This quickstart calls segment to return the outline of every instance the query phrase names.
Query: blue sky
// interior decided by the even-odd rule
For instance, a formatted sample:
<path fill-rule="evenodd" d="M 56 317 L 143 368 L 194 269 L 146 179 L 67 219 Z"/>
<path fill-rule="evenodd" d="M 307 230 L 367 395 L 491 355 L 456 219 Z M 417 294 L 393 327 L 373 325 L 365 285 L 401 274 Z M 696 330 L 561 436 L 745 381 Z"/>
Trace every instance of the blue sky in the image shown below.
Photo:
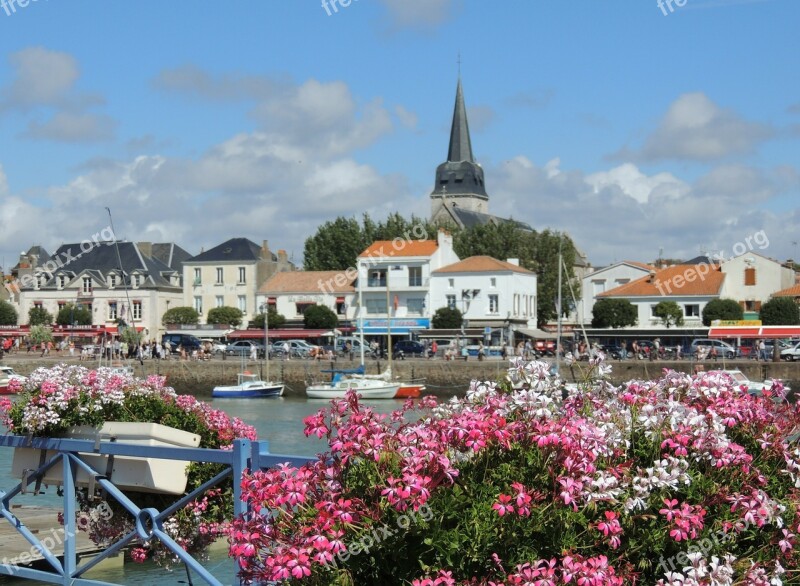
<path fill-rule="evenodd" d="M 244 236 L 286 250 L 300 263 L 304 240 L 325 220 L 368 212 L 377 219 L 393 211 L 427 217 L 435 167 L 445 159 L 460 56 L 474 152 L 485 169 L 491 212 L 524 220 L 536 227 L 568 231 L 595 266 L 623 259 L 650 261 L 659 255 L 688 258 L 702 251 L 730 254 L 735 245 L 763 229 L 770 245 L 759 252 L 780 260 L 800 255 L 800 57 L 800 3 L 795 0 L 689 0 L 660 9 L 656 0 L 581 1 L 355 0 L 329 15 L 319 0 L 90 2 L 86 0 L 32 0 L 25 6 L 0 4 L 0 259 L 7 270 L 22 250 L 39 243 L 52 251 L 60 244 L 89 238 L 109 223 L 104 207 L 111 207 L 118 238 L 176 242 L 193 254 L 231 237 Z"/>

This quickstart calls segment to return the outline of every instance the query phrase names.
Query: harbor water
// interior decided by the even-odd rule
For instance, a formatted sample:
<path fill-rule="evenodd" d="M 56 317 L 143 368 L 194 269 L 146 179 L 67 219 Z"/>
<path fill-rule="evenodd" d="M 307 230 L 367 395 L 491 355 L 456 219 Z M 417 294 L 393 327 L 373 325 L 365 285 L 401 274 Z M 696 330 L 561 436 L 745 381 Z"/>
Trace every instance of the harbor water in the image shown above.
<path fill-rule="evenodd" d="M 326 449 L 326 442 L 315 437 L 306 438 L 303 433 L 303 418 L 329 405 L 329 401 L 290 397 L 266 399 L 216 399 L 201 396 L 197 397 L 210 402 L 214 406 L 256 427 L 260 439 L 269 441 L 270 452 L 275 454 L 313 456 Z M 122 567 L 96 570 L 84 577 L 118 584 L 133 585 L 205 584 L 198 576 L 188 577 L 183 566 L 176 566 L 171 572 L 150 564 L 127 563 Z M 235 584 L 234 562 L 227 556 L 227 549 L 222 546 L 214 549 L 204 564 L 214 576 L 225 584 Z M 61 502 L 51 486 L 44 495 L 21 495 L 12 502 L 21 504 L 59 507 Z M 10 488 L 14 482 L 10 474 L 13 449 L 0 447 L 0 488 Z M 396 400 L 363 401 L 379 412 L 387 413 L 402 406 L 402 401 Z M 0 576 L 0 584 L 28 585 L 41 583 Z M 53 524 L 56 529 L 59 525 L 54 514 Z"/>

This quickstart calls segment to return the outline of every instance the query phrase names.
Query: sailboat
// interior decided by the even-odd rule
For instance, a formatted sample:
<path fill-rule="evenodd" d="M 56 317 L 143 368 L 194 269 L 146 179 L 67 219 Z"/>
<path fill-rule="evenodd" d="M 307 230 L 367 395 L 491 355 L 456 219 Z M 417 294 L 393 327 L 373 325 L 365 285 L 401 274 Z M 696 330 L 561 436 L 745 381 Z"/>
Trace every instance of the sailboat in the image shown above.
<path fill-rule="evenodd" d="M 244 368 L 246 357 L 242 354 L 242 371 L 237 376 L 237 385 L 222 385 L 212 388 L 212 398 L 250 398 L 281 397 L 284 392 L 285 383 L 270 381 L 269 360 L 268 309 L 264 312 L 265 326 L 265 367 L 266 381 L 260 379 L 254 374 Z"/>

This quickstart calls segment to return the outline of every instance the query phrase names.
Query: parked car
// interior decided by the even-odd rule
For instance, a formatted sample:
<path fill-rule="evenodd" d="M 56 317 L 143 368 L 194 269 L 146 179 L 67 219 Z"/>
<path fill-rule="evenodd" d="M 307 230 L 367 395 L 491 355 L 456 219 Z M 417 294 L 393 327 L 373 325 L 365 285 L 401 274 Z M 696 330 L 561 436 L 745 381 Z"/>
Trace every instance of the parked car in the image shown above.
<path fill-rule="evenodd" d="M 221 354 L 225 352 L 227 345 L 226 343 L 208 338 L 201 339 L 202 344 L 211 344 L 211 350 L 213 354 Z"/>
<path fill-rule="evenodd" d="M 289 340 L 278 340 L 271 345 L 270 354 L 272 356 L 282 357 L 285 353 L 284 344 L 288 344 L 289 348 L 290 357 L 297 358 L 307 358 L 312 355 L 313 351 L 315 352 L 317 347 L 309 344 L 303 340 L 291 339 Z"/>
<path fill-rule="evenodd" d="M 780 356 L 782 360 L 790 361 L 795 361 L 800 360 L 800 343 L 795 344 L 795 345 L 781 351 Z"/>
<path fill-rule="evenodd" d="M 263 344 L 247 340 L 239 340 L 227 345 L 225 349 L 225 354 L 229 355 L 244 356 L 250 356 L 253 346 L 256 349 L 257 357 L 262 358 L 265 356 L 265 348 Z"/>
<path fill-rule="evenodd" d="M 189 355 L 193 351 L 202 349 L 202 342 L 196 336 L 178 333 L 165 333 L 162 338 L 162 344 L 164 340 L 169 341 L 171 352 L 173 354 L 178 352 L 178 347 L 181 346 Z"/>
<path fill-rule="evenodd" d="M 694 339 L 690 345 L 690 352 L 692 356 L 697 356 L 703 352 L 698 348 L 707 349 L 704 357 L 709 357 L 713 355 L 713 350 L 716 350 L 717 357 L 730 359 L 737 356 L 737 352 L 736 348 L 724 341 L 715 339 Z"/>
<path fill-rule="evenodd" d="M 412 340 L 400 340 L 393 345 L 393 355 L 397 355 L 401 353 L 405 356 L 425 356 L 425 346 L 420 342 Z"/>

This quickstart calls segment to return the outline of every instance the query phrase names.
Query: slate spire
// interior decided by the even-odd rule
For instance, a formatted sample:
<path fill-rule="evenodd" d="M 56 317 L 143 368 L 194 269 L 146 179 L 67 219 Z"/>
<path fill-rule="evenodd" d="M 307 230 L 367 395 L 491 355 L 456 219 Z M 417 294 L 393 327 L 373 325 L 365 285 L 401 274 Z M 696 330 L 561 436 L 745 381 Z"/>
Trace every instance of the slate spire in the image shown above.
<path fill-rule="evenodd" d="M 461 79 L 459 77 L 458 82 L 451 131 L 448 155 L 448 161 L 453 162 L 465 161 L 475 163 L 471 145 L 467 114 L 463 94 Z"/>

